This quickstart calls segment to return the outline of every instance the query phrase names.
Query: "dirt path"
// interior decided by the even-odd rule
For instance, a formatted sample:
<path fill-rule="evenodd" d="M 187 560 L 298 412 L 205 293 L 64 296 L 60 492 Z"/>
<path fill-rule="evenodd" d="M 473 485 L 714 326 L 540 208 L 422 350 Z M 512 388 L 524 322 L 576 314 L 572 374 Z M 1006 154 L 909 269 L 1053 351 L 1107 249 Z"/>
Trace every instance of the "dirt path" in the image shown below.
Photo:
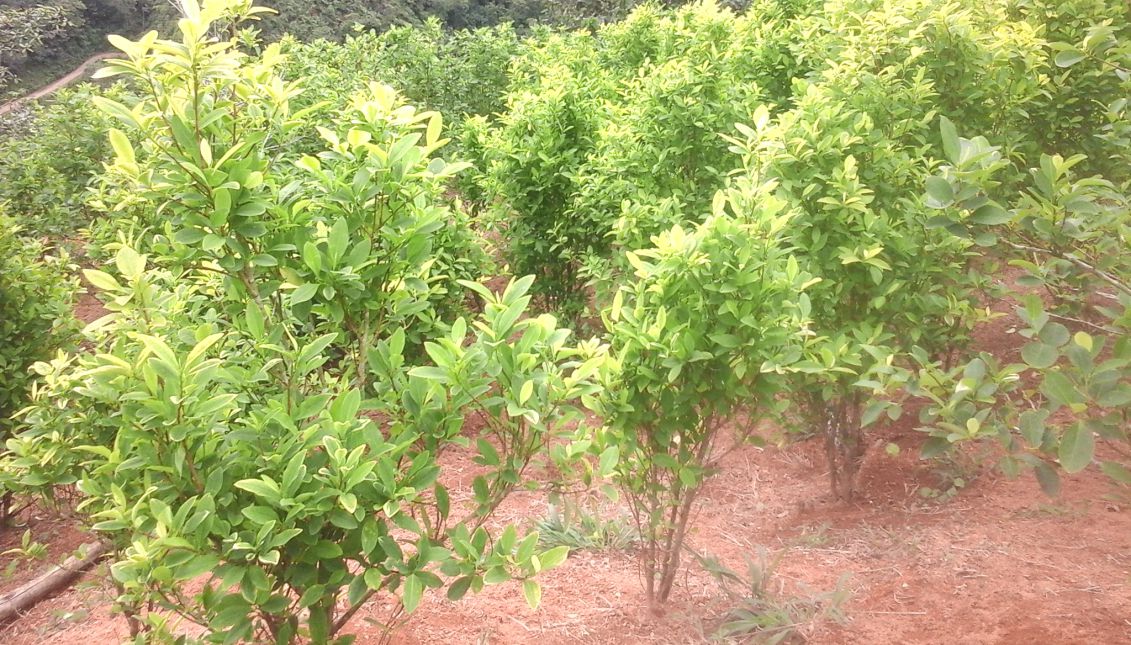
<path fill-rule="evenodd" d="M 50 95 L 82 78 L 91 65 L 101 60 L 114 56 L 118 52 L 100 52 L 88 58 L 71 72 L 49 84 L 22 97 L 0 105 L 0 115 L 10 112 L 26 101 L 36 100 Z"/>

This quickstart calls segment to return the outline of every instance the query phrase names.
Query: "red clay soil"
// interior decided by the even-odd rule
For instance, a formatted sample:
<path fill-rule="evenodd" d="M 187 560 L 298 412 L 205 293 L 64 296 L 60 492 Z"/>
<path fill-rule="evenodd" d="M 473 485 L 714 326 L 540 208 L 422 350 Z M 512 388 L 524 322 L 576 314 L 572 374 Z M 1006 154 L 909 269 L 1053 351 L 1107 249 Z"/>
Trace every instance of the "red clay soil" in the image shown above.
<path fill-rule="evenodd" d="M 923 501 L 916 490 L 935 483 L 934 475 L 913 456 L 917 436 L 906 434 L 889 437 L 904 448 L 897 457 L 877 450 L 862 472 L 860 501 L 849 505 L 828 503 L 818 444 L 800 444 L 781 449 L 744 448 L 725 458 L 723 472 L 708 484 L 690 546 L 717 556 L 737 571 L 761 547 L 784 554 L 771 587 L 785 597 L 811 597 L 844 585 L 843 623 L 828 620 L 802 625 L 801 632 L 814 643 L 1131 643 L 1131 512 L 1104 500 L 1109 485 L 1100 474 L 1089 471 L 1065 482 L 1063 494 L 1054 501 L 1040 496 L 1031 477 L 1010 481 L 986 474 L 946 502 Z M 626 552 L 581 553 L 542 577 L 544 605 L 536 612 L 526 608 L 518 584 L 499 585 L 455 604 L 440 597 L 427 597 L 394 642 L 405 644 L 456 643 L 686 643 L 705 641 L 726 607 L 715 581 L 697 566 L 687 566 L 666 615 L 655 617 L 645 610 L 634 561 Z M 117 643 L 127 635 L 123 620 L 110 615 L 105 585 L 86 585 L 45 602 L 0 633 L 0 641 L 14 645 L 46 643 Z M 526 523 L 546 513 L 545 498 L 539 493 L 515 494 L 502 509 L 500 521 Z M 348 628 L 363 643 L 376 642 L 381 630 L 375 623 L 390 607 L 378 601 L 361 611 Z M 470 463 L 460 454 L 450 464 L 456 471 Z M 62 535 L 59 539 L 74 544 L 82 540 Z"/>
<path fill-rule="evenodd" d="M 797 627 L 801 637 L 812 643 L 917 643 L 962 644 L 1131 643 L 1131 511 L 1108 500 L 1109 482 L 1093 469 L 1067 479 L 1057 499 L 1044 498 L 1031 474 L 1011 482 L 988 469 L 944 502 L 921 497 L 921 487 L 939 487 L 937 474 L 916 456 L 923 439 L 907 416 L 879 433 L 861 472 L 858 501 L 848 504 L 830 503 L 820 444 L 809 442 L 778 448 L 743 447 L 724 458 L 720 474 L 707 483 L 689 545 L 698 552 L 713 554 L 736 571 L 745 571 L 744 559 L 764 548 L 782 559 L 768 586 L 779 600 L 815 598 L 840 586 L 846 599 L 820 620 L 805 620 Z M 453 604 L 439 594 L 427 598 L 393 641 L 404 645 L 484 643 L 697 643 L 708 639 L 728 605 L 715 580 L 694 563 L 686 565 L 666 613 L 658 617 L 646 611 L 635 563 L 629 552 L 575 552 L 563 565 L 539 578 L 544 588 L 542 607 L 534 612 L 525 605 L 519 584 L 505 583 Z M 0 632 L 0 641 L 11 645 L 117 643 L 128 635 L 123 619 L 111 615 L 105 583 L 82 586 L 45 602 Z M 519 491 L 501 507 L 498 520 L 529 526 L 548 511 L 544 493 Z M 1009 330 L 1017 321 L 1002 317 L 981 329 L 976 343 L 1005 358 L 1021 343 Z M 379 600 L 361 610 L 347 628 L 362 643 L 378 642 L 381 618 L 392 606 Z M 467 453 L 445 456 L 455 502 L 468 497 L 473 466 Z M 882 449 L 889 442 L 901 447 L 895 456 Z M 57 537 L 68 545 L 82 539 Z"/>
<path fill-rule="evenodd" d="M 82 324 L 88 324 L 95 321 L 109 313 L 102 303 L 97 298 L 93 293 L 93 288 L 85 284 L 85 291 L 77 295 L 74 311 L 75 316 Z"/>
<path fill-rule="evenodd" d="M 76 529 L 74 519 L 32 504 L 12 519 L 12 526 L 0 528 L 0 595 L 8 593 L 34 577 L 37 573 L 65 560 L 82 545 L 93 540 L 89 535 Z M 23 533 L 30 531 L 33 542 L 46 546 L 46 554 L 30 562 L 16 554 L 8 551 L 21 548 Z M 26 500 L 18 498 L 14 501 L 14 507 L 18 509 Z"/>

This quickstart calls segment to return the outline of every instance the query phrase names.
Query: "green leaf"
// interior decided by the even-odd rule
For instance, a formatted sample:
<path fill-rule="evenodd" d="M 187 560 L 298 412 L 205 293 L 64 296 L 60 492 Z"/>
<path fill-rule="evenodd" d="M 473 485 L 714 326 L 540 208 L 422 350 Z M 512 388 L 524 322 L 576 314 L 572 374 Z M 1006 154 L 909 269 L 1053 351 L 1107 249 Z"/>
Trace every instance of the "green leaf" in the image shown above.
<path fill-rule="evenodd" d="M 219 558 L 214 555 L 207 554 L 205 555 L 199 555 L 194 557 L 184 564 L 180 565 L 176 570 L 176 577 L 181 580 L 190 580 L 207 572 L 213 571 L 219 563 Z"/>
<path fill-rule="evenodd" d="M 206 251 L 211 252 L 217 251 L 225 246 L 226 242 L 226 238 L 210 233 L 204 236 L 201 242 L 201 248 Z"/>
<path fill-rule="evenodd" d="M 527 275 L 512 281 L 505 289 L 501 300 L 506 303 L 511 303 L 528 293 L 535 279 L 535 275 Z"/>
<path fill-rule="evenodd" d="M 339 503 L 346 512 L 352 514 L 357 510 L 358 501 L 356 496 L 352 493 L 345 493 L 339 497 Z"/>
<path fill-rule="evenodd" d="M 335 222 L 330 231 L 328 238 L 328 253 L 334 266 L 336 266 L 347 250 L 349 242 L 349 225 L 345 218 L 340 218 Z"/>
<path fill-rule="evenodd" d="M 425 141 L 426 145 L 431 146 L 435 144 L 440 138 L 442 127 L 442 118 L 439 112 L 433 113 L 429 119 L 426 131 Z"/>
<path fill-rule="evenodd" d="M 1042 490 L 1048 496 L 1053 497 L 1059 494 L 1061 487 L 1061 483 L 1060 478 L 1056 470 L 1043 461 L 1038 461 L 1034 469 L 1035 474 Z"/>
<path fill-rule="evenodd" d="M 1013 217 L 1011 213 L 995 203 L 988 203 L 975 210 L 970 219 L 973 223 L 984 225 L 996 225 L 1003 224 L 1010 221 Z"/>
<path fill-rule="evenodd" d="M 452 583 L 447 592 L 448 599 L 454 601 L 460 600 L 468 592 L 473 580 L 473 576 L 464 576 Z"/>
<path fill-rule="evenodd" d="M 1034 342 L 1026 345 L 1022 348 L 1021 355 L 1026 364 L 1037 369 L 1045 369 L 1054 365 L 1059 357 L 1059 353 L 1055 347 L 1039 342 Z"/>
<path fill-rule="evenodd" d="M 1069 378 L 1060 372 L 1050 372 L 1046 374 L 1040 388 L 1041 392 L 1047 396 L 1055 403 L 1059 405 L 1067 405 L 1083 402 L 1083 398 L 1077 390 Z"/>
<path fill-rule="evenodd" d="M 265 524 L 269 522 L 273 522 L 278 520 L 276 513 L 268 507 L 260 506 L 250 506 L 242 510 L 242 514 L 249 519 L 259 524 Z"/>
<path fill-rule="evenodd" d="M 485 286 L 476 282 L 461 279 L 456 282 L 465 288 L 473 291 L 485 300 L 490 301 L 494 298 L 494 294 Z"/>
<path fill-rule="evenodd" d="M 109 138 L 112 148 L 116 154 L 118 163 L 126 162 L 127 163 L 134 163 L 135 159 L 134 150 L 127 136 L 121 131 L 115 128 L 110 128 L 109 133 Z"/>
<path fill-rule="evenodd" d="M 176 232 L 173 238 L 176 243 L 187 245 L 195 245 L 200 243 L 204 238 L 206 234 L 203 230 L 193 227 L 186 227 Z"/>
<path fill-rule="evenodd" d="M 1067 343 L 1070 338 L 1070 332 L 1065 326 L 1059 323 L 1053 322 L 1044 325 L 1039 332 L 1038 337 L 1042 342 L 1057 348 L 1061 347 Z"/>
<path fill-rule="evenodd" d="M 1122 407 L 1131 403 L 1131 384 L 1125 383 L 1119 383 L 1100 394 L 1096 398 L 1096 403 L 1101 406 L 1107 408 Z"/>
<path fill-rule="evenodd" d="M 245 479 L 235 483 L 236 487 L 247 491 L 264 498 L 272 502 L 278 502 L 280 498 L 280 492 L 277 486 L 264 480 L 258 479 Z"/>
<path fill-rule="evenodd" d="M 1027 410 L 1020 415 L 1019 424 L 1019 429 L 1023 437 L 1030 447 L 1037 448 L 1042 445 L 1045 432 L 1045 422 L 1050 413 L 1045 410 Z"/>
<path fill-rule="evenodd" d="M 483 438 L 477 439 L 477 446 L 479 451 L 479 455 L 476 462 L 482 465 L 493 467 L 499 465 L 500 459 L 498 452 L 494 445 Z"/>
<path fill-rule="evenodd" d="M 715 343 L 726 349 L 730 349 L 738 347 L 741 343 L 741 339 L 733 334 L 708 334 L 708 338 Z"/>
<path fill-rule="evenodd" d="M 1058 458 L 1063 469 L 1069 473 L 1077 473 L 1086 468 L 1093 460 L 1095 445 L 1093 432 L 1082 423 L 1075 423 L 1065 432 L 1061 439 L 1058 451 Z"/>
<path fill-rule="evenodd" d="M 1131 486 L 1131 471 L 1125 466 L 1119 463 L 1110 461 L 1106 461 L 1101 464 L 1101 469 L 1104 474 L 1118 483 L 1125 486 Z"/>
<path fill-rule="evenodd" d="M 1082 398 L 1070 379 L 1061 372 L 1048 372 L 1041 384 L 1041 392 L 1057 405 L 1069 405 L 1073 403 L 1082 403 Z"/>
<path fill-rule="evenodd" d="M 956 163 L 960 157 L 960 141 L 956 129 L 951 121 L 946 116 L 940 116 L 940 129 L 941 137 L 944 153 L 948 159 Z"/>
<path fill-rule="evenodd" d="M 317 292 L 318 288 L 318 285 L 313 283 L 307 283 L 300 286 L 293 291 L 291 295 L 291 301 L 292 305 L 306 302 L 312 299 Z"/>
<path fill-rule="evenodd" d="M 84 270 L 84 277 L 95 287 L 104 291 L 115 291 L 121 288 L 117 281 L 110 275 L 104 272 L 96 270 Z"/>
<path fill-rule="evenodd" d="M 262 311 L 257 303 L 253 300 L 249 299 L 248 303 L 245 310 L 245 321 L 248 330 L 255 339 L 259 340 L 263 339 L 265 332 L 265 321 Z"/>
<path fill-rule="evenodd" d="M 556 567 L 563 563 L 567 558 L 569 554 L 569 546 L 558 546 L 546 551 L 539 556 L 541 562 L 542 572 Z"/>
<path fill-rule="evenodd" d="M 1074 343 L 1090 353 L 1093 348 L 1093 340 L 1091 336 L 1085 332 L 1081 331 L 1077 331 L 1073 337 Z"/>
<path fill-rule="evenodd" d="M 525 404 L 532 396 L 534 389 L 534 383 L 532 380 L 528 380 L 523 383 L 520 389 L 518 401 L 520 405 Z"/>
<path fill-rule="evenodd" d="M 497 584 L 510 580 L 510 576 L 504 567 L 500 566 L 490 568 L 486 571 L 483 579 L 486 584 L 490 585 Z"/>
<path fill-rule="evenodd" d="M 107 114 L 119 120 L 124 124 L 134 129 L 140 129 L 140 124 L 129 109 L 122 104 L 100 96 L 94 96 L 91 100 L 96 107 Z"/>
<path fill-rule="evenodd" d="M 170 369 L 175 371 L 179 371 L 180 364 L 175 354 L 164 340 L 154 336 L 138 335 L 138 339 L 143 343 L 148 351 L 154 355 Z"/>
<path fill-rule="evenodd" d="M 862 427 L 868 427 L 878 419 L 882 413 L 886 411 L 889 405 L 894 405 L 886 401 L 879 400 L 871 402 L 862 413 L 860 422 Z"/>
<path fill-rule="evenodd" d="M 350 582 L 347 593 L 347 601 L 350 606 L 355 606 L 361 602 L 368 590 L 368 587 L 365 581 L 364 575 L 358 575 Z"/>
<path fill-rule="evenodd" d="M 1083 52 L 1073 48 L 1061 51 L 1056 54 L 1054 58 L 1054 63 L 1059 67 L 1065 68 L 1073 66 L 1083 60 L 1086 56 Z"/>
<path fill-rule="evenodd" d="M 418 606 L 423 594 L 423 585 L 418 577 L 414 574 L 406 577 L 403 585 L 401 594 L 402 598 L 402 603 L 407 614 L 413 613 Z"/>
<path fill-rule="evenodd" d="M 450 377 L 447 371 L 441 368 L 429 366 L 414 367 L 408 372 L 411 376 L 423 379 L 444 383 L 448 381 Z"/>
<path fill-rule="evenodd" d="M 531 609 L 536 610 L 540 604 L 542 593 L 541 586 L 534 580 L 528 579 L 523 581 L 523 592 L 528 605 Z"/>
<path fill-rule="evenodd" d="M 601 454 L 599 460 L 599 475 L 602 477 L 608 477 L 612 475 L 620 459 L 620 451 L 618 446 L 614 445 L 605 449 Z"/>
<path fill-rule="evenodd" d="M 115 259 L 115 263 L 120 273 L 126 278 L 132 280 L 138 278 L 145 271 L 146 261 L 146 257 L 127 246 L 122 246 L 117 253 Z"/>
<path fill-rule="evenodd" d="M 936 208 L 944 208 L 952 204 L 954 200 L 954 192 L 950 183 L 942 177 L 936 176 L 927 178 L 926 185 L 927 194 L 930 199 L 930 206 Z"/>
<path fill-rule="evenodd" d="M 232 206 L 232 198 L 231 191 L 225 188 L 218 188 L 213 192 L 214 208 L 213 214 L 210 220 L 216 226 L 227 222 Z"/>

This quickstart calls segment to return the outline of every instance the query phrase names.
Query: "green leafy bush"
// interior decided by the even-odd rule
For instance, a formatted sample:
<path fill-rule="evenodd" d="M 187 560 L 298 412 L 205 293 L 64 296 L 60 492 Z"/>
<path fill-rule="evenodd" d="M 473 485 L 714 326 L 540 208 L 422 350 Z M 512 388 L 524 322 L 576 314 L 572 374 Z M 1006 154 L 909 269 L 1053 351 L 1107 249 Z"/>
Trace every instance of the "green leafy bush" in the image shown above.
<path fill-rule="evenodd" d="M 873 0 L 848 0 L 827 5 L 824 10 L 804 18 L 802 30 L 811 34 L 799 46 L 798 58 L 824 61 L 816 69 L 835 86 L 837 75 L 875 72 L 906 84 L 923 86 L 930 100 L 913 112 L 906 102 L 884 107 L 868 105 L 871 117 L 883 126 L 903 120 L 930 117 L 930 109 L 981 129 L 1019 146 L 1032 139 L 1026 135 L 1035 114 L 1030 113 L 1048 78 L 1047 47 L 1037 25 L 1010 20 L 1002 4 L 930 0 L 890 3 Z M 872 103 L 874 96 L 863 99 Z M 860 88 L 848 86 L 850 92 Z"/>
<path fill-rule="evenodd" d="M 20 221 L 27 235 L 67 235 L 89 223 L 95 212 L 86 205 L 86 187 L 93 177 L 102 170 L 102 163 L 110 157 L 110 148 L 105 135 L 110 119 L 90 103 L 93 96 L 121 97 L 123 90 L 118 87 L 103 91 L 87 85 L 58 92 L 48 102 L 36 105 L 26 119 L 4 128 L 2 148 L 0 152 L 0 202 L 6 203 L 8 213 Z"/>
<path fill-rule="evenodd" d="M 14 415 L 28 403 L 35 376 L 30 369 L 34 363 L 47 359 L 74 340 L 76 327 L 71 308 L 77 284 L 73 278 L 65 256 L 51 256 L 42 244 L 22 235 L 15 221 L 0 212 L 0 438 L 6 441 L 19 427 Z M 10 489 L 5 488 L 0 518 L 7 520 Z"/>
<path fill-rule="evenodd" d="M 696 223 L 707 210 L 714 193 L 739 162 L 719 133 L 731 131 L 735 122 L 748 120 L 762 101 L 788 103 L 794 77 L 803 73 L 788 45 L 794 23 L 779 6 L 767 1 L 739 16 L 713 3 L 700 3 L 668 11 L 651 4 L 636 8 L 624 22 L 601 27 L 593 34 L 550 35 L 539 39 L 514 60 L 508 110 L 499 120 L 495 137 L 476 136 L 476 141 L 493 162 L 485 193 L 497 197 L 499 217 L 508 221 L 512 263 L 519 272 L 538 272 L 549 303 L 575 313 L 587 303 L 584 274 L 612 251 L 615 266 L 622 273 L 628 270 L 618 253 L 647 245 L 650 237 L 678 223 Z"/>
<path fill-rule="evenodd" d="M 126 74 L 150 91 L 131 107 L 103 97 L 94 102 L 137 136 L 137 147 L 119 130 L 109 131 L 115 158 L 103 179 L 110 209 L 158 212 L 144 255 L 122 242 L 108 271 L 87 271 L 87 279 L 104 293 L 111 315 L 89 329 L 91 349 L 36 366 L 45 383 L 24 415 L 28 427 L 9 442 L 5 469 L 18 484 L 50 494 L 55 484 L 76 483 L 84 498 L 78 509 L 116 548 L 111 568 L 122 610 L 138 640 L 175 638 L 177 616 L 201 627 L 207 641 L 341 642 L 350 617 L 378 593 L 392 600 L 388 635 L 429 589 L 446 588 L 450 599 L 508 579 L 521 579 L 528 603 L 536 607 L 542 595 L 534 575 L 565 560 L 566 548 L 538 553 L 536 533 L 520 538 L 513 527 L 491 534 L 483 525 L 567 427 L 575 435 L 576 400 L 593 397 L 604 350 L 595 341 L 574 345 L 552 316 L 526 317 L 532 277 L 513 282 L 500 296 L 471 281 L 460 285 L 484 299 L 478 318 L 434 321 L 436 266 L 465 261 L 461 254 L 443 258 L 433 242 L 449 216 L 439 197 L 443 179 L 460 169 L 430 155 L 442 145 L 440 115 L 403 105 L 391 87 L 375 85 L 338 112 L 340 134 L 287 107 L 296 90 L 273 73 L 277 48 L 252 61 L 229 41 L 211 37 L 215 21 L 245 19 L 255 8 L 218 1 L 189 6 L 180 41 L 113 39 L 127 57 L 109 63 L 104 75 Z M 483 470 L 474 480 L 472 508 L 453 508 L 443 479 L 442 453 L 471 445 Z M 277 153 L 293 133 L 313 125 L 326 145 L 318 157 Z M 405 351 L 414 342 L 423 347 L 427 363 Z M 482 427 L 464 427 L 471 415 L 483 419 Z M 204 587 L 187 593 L 186 583 L 199 579 Z"/>
<path fill-rule="evenodd" d="M 1116 38 L 1124 42 L 1131 37 L 1131 10 L 1126 3 L 1118 0 L 1071 0 L 1067 1 L 1027 0 L 1013 6 L 1016 16 L 1041 28 L 1044 36 L 1054 46 L 1046 54 L 1052 63 L 1048 81 L 1030 112 L 1037 121 L 1030 124 L 1027 133 L 1038 142 L 1041 151 L 1066 156 L 1076 153 L 1084 153 L 1090 161 L 1092 171 L 1110 172 L 1114 169 L 1105 162 L 1111 151 L 1098 136 L 1107 123 L 1107 108 L 1125 83 L 1104 60 L 1091 57 L 1080 59 L 1071 53 L 1073 48 L 1087 40 L 1093 27 L 1108 25 Z M 978 128 L 976 131 L 996 140 L 991 132 Z M 1034 156 L 1029 162 L 1035 164 L 1038 159 Z"/>
<path fill-rule="evenodd" d="M 732 203 L 741 210 L 732 219 L 723 212 L 725 200 L 719 202 L 715 214 L 690 233 L 677 226 L 654 239 L 655 246 L 628 255 L 638 280 L 618 293 L 608 316 L 612 363 L 606 374 L 605 426 L 599 438 L 601 472 L 612 476 L 623 491 L 641 537 L 640 560 L 647 601 L 656 608 L 667 600 L 673 588 L 698 493 L 730 441 L 743 442 L 755 429 L 758 418 L 778 409 L 783 375 L 796 360 L 809 300 L 798 292 L 808 281 L 781 241 L 791 219 L 784 203 L 771 197 L 772 185 L 735 189 L 746 198 Z M 750 417 L 731 432 L 724 424 L 740 412 Z M 744 206 L 758 202 L 757 210 Z"/>
<path fill-rule="evenodd" d="M 575 314 L 583 308 L 585 299 L 578 273 L 580 258 L 591 249 L 604 244 L 602 214 L 572 212 L 572 205 L 577 183 L 576 173 L 593 145 L 598 104 L 585 80 L 563 65 L 559 64 L 543 70 L 542 88 L 509 95 L 508 111 L 500 118 L 496 147 L 492 152 L 491 187 L 503 200 L 501 218 L 507 222 L 507 232 L 510 242 L 509 256 L 512 269 L 517 273 L 538 275 L 536 291 L 550 305 Z"/>
<path fill-rule="evenodd" d="M 884 128 L 869 114 L 879 106 L 855 107 L 854 102 L 875 101 L 902 107 L 914 115 L 930 96 L 921 84 L 905 85 L 885 73 L 877 77 L 844 69 L 837 88 L 835 84 L 809 86 L 795 108 L 772 124 L 764 112 L 754 128 L 742 127 L 746 139 L 735 143 L 743 150 L 749 181 L 775 180 L 781 185 L 778 194 L 798 213 L 791 221 L 791 240 L 801 266 L 819 281 L 810 290 L 814 336 L 806 341 L 805 360 L 798 364 L 791 390 L 811 430 L 825 436 L 832 491 L 837 497 L 850 498 L 864 450 L 862 414 L 869 392 L 878 392 L 896 357 L 920 344 L 935 352 L 947 352 L 967 334 L 973 307 L 965 276 L 965 241 L 925 228 L 931 212 L 913 189 L 925 180 L 931 164 L 920 157 L 924 149 L 901 145 L 898 128 L 915 138 L 924 125 L 921 118 L 898 120 Z"/>
<path fill-rule="evenodd" d="M 377 593 L 394 595 L 398 607 L 388 619 L 391 629 L 402 612 L 412 613 L 426 590 L 446 586 L 450 598 L 511 578 L 524 579 L 529 601 L 536 605 L 540 594 L 532 576 L 565 558 L 564 548 L 538 554 L 536 533 L 519 540 L 512 527 L 492 538 L 482 525 L 554 434 L 570 401 L 593 387 L 575 373 L 574 351 L 561 343 L 566 333 L 547 319 L 517 320 L 527 301 L 521 284 L 490 300 L 472 335 L 461 319 L 433 350 L 437 365 L 410 369 L 403 356 L 404 334 L 398 331 L 374 349 L 373 364 L 388 390 L 363 406 L 362 393 L 343 384 L 323 351 L 333 337 L 296 342 L 251 309 L 230 320 L 219 314 L 209 293 L 217 282 L 186 286 L 166 271 L 146 269 L 146 258 L 123 248 L 111 273 L 89 272 L 89 278 L 105 287 L 115 317 L 93 332 L 94 351 L 39 366 L 46 383 L 28 414 L 29 429 L 12 441 L 9 467 L 27 483 L 76 481 L 85 498 L 79 507 L 118 548 L 111 570 L 136 632 L 156 637 L 173 627 L 166 616 L 143 608 L 166 608 L 205 628 L 209 640 L 228 642 L 267 637 L 286 643 L 301 638 L 323 642 L 341 631 L 353 613 Z M 487 468 L 475 483 L 475 508 L 452 508 L 437 457 L 464 443 L 463 420 L 477 411 L 490 421 L 478 439 L 479 461 Z M 189 595 L 182 585 L 206 574 L 204 589 Z"/>
<path fill-rule="evenodd" d="M 152 91 L 131 108 L 102 97 L 97 101 L 141 142 L 136 150 L 125 134 L 113 129 L 110 138 L 117 154 L 103 181 L 101 204 L 110 211 L 135 212 L 150 219 L 151 239 L 145 242 L 183 270 L 217 270 L 227 277 L 226 300 L 241 312 L 246 298 L 280 316 L 293 314 L 303 334 L 340 332 L 334 347 L 349 356 L 356 384 L 365 387 L 369 348 L 393 327 L 405 327 L 411 344 L 418 347 L 443 314 L 460 310 L 466 293 L 458 280 L 477 279 L 487 260 L 463 215 L 446 207 L 441 198 L 446 181 L 467 164 L 448 163 L 433 154 L 448 141 L 441 138 L 442 119 L 437 112 L 417 112 L 387 86 L 373 84 L 337 111 L 309 110 L 290 111 L 290 101 L 301 91 L 297 84 L 284 84 L 276 74 L 281 52 L 272 45 L 254 62 L 227 42 L 211 46 L 201 33 L 190 32 L 184 43 L 165 43 L 152 34 L 137 43 L 121 43 L 131 59 L 111 62 L 105 75 L 127 74 Z M 317 132 L 320 151 L 312 156 L 274 146 L 297 142 L 307 129 Z M 206 74 L 196 78 L 177 74 L 178 65 L 188 65 L 198 56 L 214 61 Z M 178 58 L 158 59 L 150 50 L 172 49 Z M 319 124 L 336 122 L 334 131 Z"/>
<path fill-rule="evenodd" d="M 1102 469 L 1121 487 L 1131 486 L 1131 464 L 1125 420 L 1131 412 L 1131 379 L 1127 333 L 1131 300 L 1131 271 L 1121 237 L 1131 218 L 1128 198 L 1102 177 L 1078 177 L 1074 169 L 1082 165 L 1083 157 L 1044 156 L 1031 172 L 1032 188 L 1009 203 L 992 199 L 1002 191 L 996 177 L 1006 163 L 999 150 L 981 137 L 955 140 L 949 165 L 928 186 L 931 204 L 942 213 L 934 223 L 957 235 L 975 237 L 1024 271 L 1012 288 L 1023 305 L 1016 310 L 1023 325 L 1019 333 L 1030 341 L 1021 349 L 1021 363 L 1001 365 L 985 354 L 947 373 L 927 361 L 910 379 L 909 393 L 929 400 L 919 419 L 931 437 L 924 449 L 928 454 L 944 453 L 968 441 L 988 439 L 1001 443 L 1008 451 L 1001 465 L 1010 474 L 1031 466 L 1047 493 L 1059 490 L 1058 468 L 1075 474 L 1098 460 Z M 1052 297 L 1048 305 L 1029 289 L 1041 288 Z M 1112 447 L 1105 457 L 1096 451 L 1097 442 Z"/>
<path fill-rule="evenodd" d="M 471 30 L 446 31 L 437 20 L 429 20 L 420 25 L 399 27 L 382 32 L 370 31 L 352 35 L 340 43 L 323 41 L 304 43 L 289 39 L 282 42 L 287 57 L 281 73 L 285 78 L 303 81 L 306 90 L 297 102 L 300 106 L 337 97 L 344 98 L 364 88 L 369 82 L 376 81 L 393 86 L 414 104 L 441 112 L 457 122 L 465 115 L 488 115 L 501 111 L 508 82 L 507 70 L 511 60 L 522 48 L 518 36 L 509 24 Z"/>
<path fill-rule="evenodd" d="M 23 62 L 29 55 L 39 52 L 46 44 L 64 34 L 82 27 L 84 3 L 74 0 L 64 0 L 54 3 L 44 3 L 27 6 L 0 6 L 0 91 L 18 79 L 10 67 L 14 64 Z"/>

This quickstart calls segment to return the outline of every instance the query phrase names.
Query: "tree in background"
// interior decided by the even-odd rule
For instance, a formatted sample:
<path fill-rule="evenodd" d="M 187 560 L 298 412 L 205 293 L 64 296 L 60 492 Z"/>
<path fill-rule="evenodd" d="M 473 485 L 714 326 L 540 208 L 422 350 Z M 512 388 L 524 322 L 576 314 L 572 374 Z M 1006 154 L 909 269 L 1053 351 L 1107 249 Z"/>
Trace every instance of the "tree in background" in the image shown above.
<path fill-rule="evenodd" d="M 64 0 L 52 5 L 41 4 L 29 6 L 0 6 L 0 91 L 15 80 L 15 69 L 30 56 L 43 50 L 48 43 L 62 35 L 83 26 L 84 22 L 83 14 L 85 4 L 77 0 Z"/>

